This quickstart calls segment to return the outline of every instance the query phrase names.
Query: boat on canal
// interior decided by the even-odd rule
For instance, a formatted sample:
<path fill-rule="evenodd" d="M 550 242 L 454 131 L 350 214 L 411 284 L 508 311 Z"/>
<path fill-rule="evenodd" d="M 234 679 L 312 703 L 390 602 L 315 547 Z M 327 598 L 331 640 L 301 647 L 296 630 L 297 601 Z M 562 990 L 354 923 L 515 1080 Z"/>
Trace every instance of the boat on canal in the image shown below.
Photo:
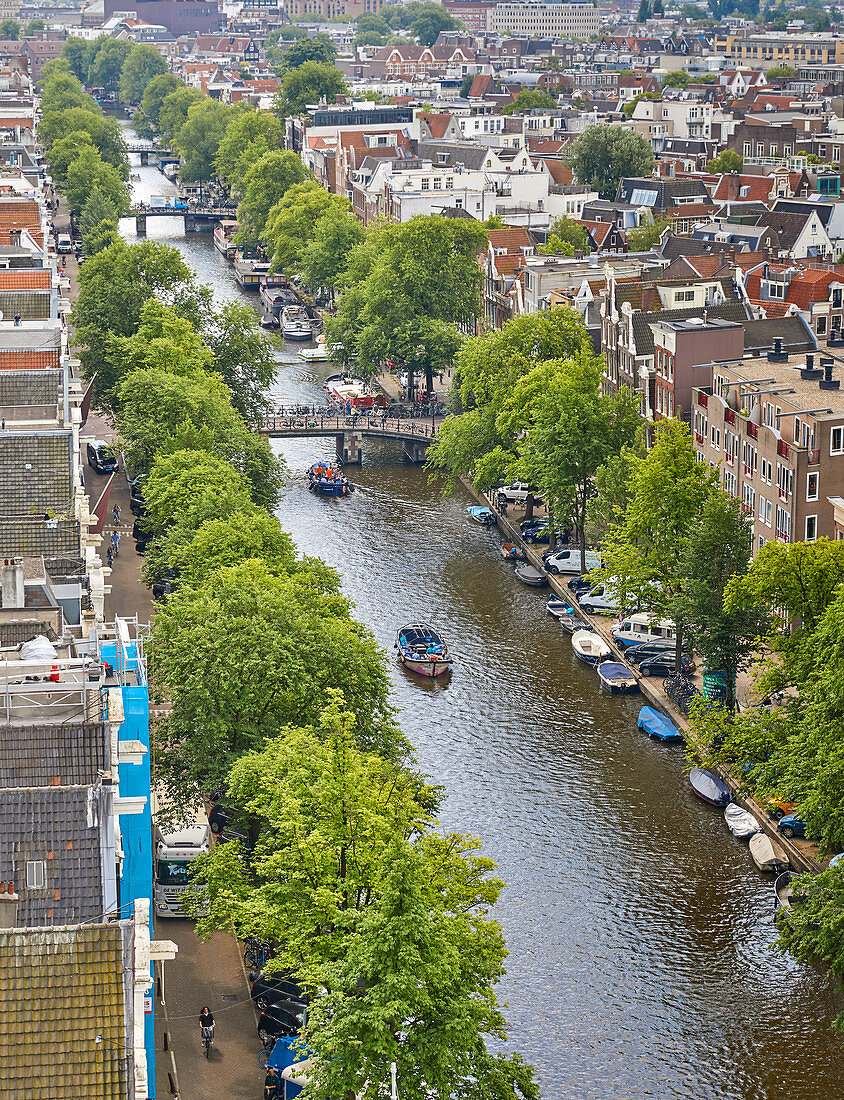
<path fill-rule="evenodd" d="M 544 572 L 525 562 L 517 565 L 514 571 L 515 575 L 521 582 L 530 587 L 539 588 L 545 587 L 548 583 L 548 577 Z"/>
<path fill-rule="evenodd" d="M 667 743 L 683 742 L 682 734 L 668 717 L 650 706 L 643 706 L 639 713 L 637 725 L 642 730 L 652 737 Z"/>
<path fill-rule="evenodd" d="M 285 276 L 277 274 L 268 274 L 261 280 L 259 288 L 259 298 L 266 312 L 273 314 L 276 318 L 280 317 L 282 311 L 286 306 L 298 304 L 298 300 L 295 291 L 290 287 L 289 282 Z"/>
<path fill-rule="evenodd" d="M 352 410 L 364 410 L 373 408 L 375 401 L 374 393 L 364 380 L 343 373 L 330 376 L 326 379 L 324 385 L 332 404 L 341 409 Z"/>
<path fill-rule="evenodd" d="M 569 602 L 555 593 L 548 597 L 546 604 L 546 609 L 550 615 L 558 619 L 574 613 L 574 609 Z"/>
<path fill-rule="evenodd" d="M 428 677 L 439 677 L 449 671 L 452 661 L 445 642 L 436 630 L 426 623 L 412 623 L 404 626 L 397 631 L 395 646 L 398 652 L 398 659 L 405 667 L 416 674 Z"/>
<path fill-rule="evenodd" d="M 787 916 L 787 915 L 793 904 L 793 884 L 796 874 L 790 870 L 786 870 L 777 877 L 774 884 L 776 904 L 776 909 Z"/>
<path fill-rule="evenodd" d="M 500 549 L 501 556 L 506 560 L 513 562 L 526 561 L 526 556 L 525 551 L 516 545 L 508 543 L 503 543 Z"/>
<path fill-rule="evenodd" d="M 313 336 L 313 330 L 311 322 L 305 309 L 299 305 L 288 305 L 282 308 L 279 322 L 282 335 L 287 340 L 311 340 Z"/>
<path fill-rule="evenodd" d="M 692 769 L 689 775 L 690 784 L 695 794 L 705 802 L 720 809 L 724 808 L 732 801 L 732 795 L 726 783 L 712 772 L 697 767 Z"/>
<path fill-rule="evenodd" d="M 335 353 L 335 349 L 327 344 L 326 337 L 324 334 L 317 337 L 316 346 L 312 348 L 301 348 L 298 353 L 299 357 L 305 361 L 314 362 L 324 362 L 331 361 Z"/>
<path fill-rule="evenodd" d="M 250 291 L 258 291 L 262 277 L 269 273 L 270 264 L 265 261 L 238 256 L 234 261 L 234 270 L 236 281 L 242 289 Z"/>
<path fill-rule="evenodd" d="M 732 803 L 726 806 L 724 814 L 726 823 L 731 833 L 739 839 L 749 839 L 759 832 L 759 825 L 753 815 L 736 803 Z"/>
<path fill-rule="evenodd" d="M 610 647 L 598 634 L 591 630 L 579 630 L 572 635 L 572 645 L 576 656 L 585 663 L 592 666 L 596 666 L 602 661 L 611 656 L 612 651 Z"/>
<path fill-rule="evenodd" d="M 309 487 L 316 493 L 323 496 L 340 497 L 349 495 L 354 487 L 347 477 L 343 475 L 341 470 L 327 464 L 319 462 L 312 464 L 308 472 Z"/>
<path fill-rule="evenodd" d="M 491 509 L 480 506 L 468 506 L 467 511 L 470 518 L 475 522 L 483 526 L 491 526 L 495 525 L 497 521 L 494 513 Z"/>
<path fill-rule="evenodd" d="M 750 838 L 749 850 L 753 862 L 760 871 L 781 873 L 790 869 L 790 860 L 784 848 L 770 837 L 767 833 L 760 831 Z"/>
<path fill-rule="evenodd" d="M 615 661 L 602 661 L 597 667 L 597 673 L 603 687 L 613 694 L 631 694 L 639 691 L 639 686 L 634 674 L 625 664 Z"/>
<path fill-rule="evenodd" d="M 219 252 L 228 259 L 233 259 L 237 251 L 237 246 L 233 239 L 238 227 L 237 221 L 232 219 L 224 219 L 217 223 L 214 230 L 213 237 L 213 243 L 218 252 Z"/>

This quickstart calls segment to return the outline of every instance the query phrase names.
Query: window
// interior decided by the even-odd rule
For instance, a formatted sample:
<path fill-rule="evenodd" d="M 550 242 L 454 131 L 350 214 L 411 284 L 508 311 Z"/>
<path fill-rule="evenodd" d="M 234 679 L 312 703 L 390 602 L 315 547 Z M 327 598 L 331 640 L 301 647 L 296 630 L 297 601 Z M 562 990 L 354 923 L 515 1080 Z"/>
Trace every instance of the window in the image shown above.
<path fill-rule="evenodd" d="M 423 179 L 421 182 L 421 191 L 425 191 L 429 190 L 430 186 L 430 179 Z"/>
<path fill-rule="evenodd" d="M 711 444 L 714 449 L 719 450 L 721 445 L 720 440 L 721 434 L 719 429 L 713 425 L 711 429 Z"/>
<path fill-rule="evenodd" d="M 816 331 L 818 335 L 824 335 L 827 329 L 826 320 L 827 320 L 825 316 L 821 316 L 817 318 Z"/>
<path fill-rule="evenodd" d="M 806 517 L 805 526 L 805 541 L 809 542 L 814 541 L 817 537 L 817 515 L 811 515 Z"/>
<path fill-rule="evenodd" d="M 769 297 L 773 299 L 784 299 L 785 295 L 785 284 L 777 282 L 768 282 L 768 289 Z"/>
<path fill-rule="evenodd" d="M 746 511 L 752 514 L 755 508 L 755 491 L 749 484 L 744 484 L 742 487 L 742 498 Z"/>
<path fill-rule="evenodd" d="M 819 474 L 816 472 L 812 472 L 807 475 L 807 484 L 806 501 L 814 501 L 818 500 L 819 490 Z"/>
<path fill-rule="evenodd" d="M 44 861 L 36 860 L 26 862 L 26 883 L 27 889 L 34 890 L 44 889 L 46 885 L 46 866 Z"/>
<path fill-rule="evenodd" d="M 830 454 L 835 455 L 844 453 L 844 427 L 832 428 L 830 435 Z"/>
<path fill-rule="evenodd" d="M 442 189 L 442 182 L 441 178 L 434 178 L 433 183 L 433 189 L 437 190 Z"/>
<path fill-rule="evenodd" d="M 792 148 L 788 143 L 783 146 L 783 156 L 787 157 L 791 156 Z"/>
<path fill-rule="evenodd" d="M 762 481 L 770 485 L 772 481 L 773 472 L 772 461 L 762 458 L 760 464 L 760 476 Z"/>
<path fill-rule="evenodd" d="M 832 304 L 833 308 L 841 308 L 842 304 L 842 288 L 834 288 L 832 294 Z"/>
<path fill-rule="evenodd" d="M 743 155 L 748 158 L 752 155 L 752 145 L 750 141 L 745 141 L 743 145 Z"/>
<path fill-rule="evenodd" d="M 761 158 L 764 157 L 764 143 L 760 142 L 757 145 L 757 157 Z"/>

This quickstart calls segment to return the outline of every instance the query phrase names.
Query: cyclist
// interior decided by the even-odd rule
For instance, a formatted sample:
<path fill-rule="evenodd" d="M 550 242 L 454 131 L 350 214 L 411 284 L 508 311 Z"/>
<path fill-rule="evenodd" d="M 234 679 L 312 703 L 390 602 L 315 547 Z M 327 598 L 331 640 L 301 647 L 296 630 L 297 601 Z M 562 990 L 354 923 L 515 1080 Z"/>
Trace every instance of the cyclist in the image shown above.
<path fill-rule="evenodd" d="M 208 1006 L 203 1006 L 200 1014 L 199 1021 L 201 1037 L 204 1042 L 206 1038 L 213 1040 L 214 1034 L 214 1018 Z"/>

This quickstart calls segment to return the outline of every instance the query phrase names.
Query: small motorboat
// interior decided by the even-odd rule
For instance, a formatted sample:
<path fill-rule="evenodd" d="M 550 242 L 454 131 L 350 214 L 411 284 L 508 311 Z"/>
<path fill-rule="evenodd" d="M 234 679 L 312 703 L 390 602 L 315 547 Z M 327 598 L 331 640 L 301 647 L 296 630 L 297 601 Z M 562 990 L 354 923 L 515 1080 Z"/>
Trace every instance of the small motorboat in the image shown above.
<path fill-rule="evenodd" d="M 309 486 L 311 490 L 320 495 L 336 497 L 341 497 L 349 495 L 354 487 L 347 477 L 343 476 L 341 471 L 325 463 L 313 463 L 308 472 Z"/>
<path fill-rule="evenodd" d="M 718 808 L 725 808 L 732 800 L 732 795 L 726 783 L 713 773 L 699 768 L 693 768 L 689 775 L 689 780 L 693 790 L 701 799 Z"/>
<path fill-rule="evenodd" d="M 793 883 L 796 876 L 790 869 L 780 874 L 775 881 L 775 889 L 776 909 L 787 914 L 792 907 L 793 901 Z"/>
<path fill-rule="evenodd" d="M 548 597 L 546 604 L 546 610 L 553 616 L 559 619 L 574 613 L 574 609 L 569 602 L 555 593 Z"/>
<path fill-rule="evenodd" d="M 140 181 L 141 177 L 140 173 L 136 172 L 132 172 L 130 176 L 130 180 L 134 182 Z"/>
<path fill-rule="evenodd" d="M 751 837 L 749 847 L 751 858 L 758 869 L 763 872 L 775 872 L 779 873 L 790 869 L 790 861 L 784 849 L 765 832 L 760 831 Z"/>
<path fill-rule="evenodd" d="M 603 687 L 612 693 L 618 694 L 625 693 L 635 693 L 640 689 L 634 673 L 624 663 L 613 661 L 603 661 L 597 667 L 597 672 Z"/>
<path fill-rule="evenodd" d="M 500 547 L 501 556 L 506 560 L 516 562 L 526 560 L 526 555 L 524 550 L 514 544 L 506 543 Z"/>
<path fill-rule="evenodd" d="M 572 635 L 572 645 L 576 656 L 585 663 L 594 666 L 612 655 L 611 648 L 598 634 L 590 630 L 579 630 Z"/>
<path fill-rule="evenodd" d="M 423 623 L 414 623 L 402 627 L 397 633 L 395 647 L 398 651 L 398 659 L 405 667 L 422 676 L 435 677 L 445 674 L 451 667 L 452 659 L 442 638 L 432 627 Z"/>
<path fill-rule="evenodd" d="M 329 361 L 333 358 L 334 350 L 327 345 L 325 334 L 318 336 L 315 348 L 303 348 L 299 350 L 298 354 L 301 359 L 313 362 L 325 362 Z"/>
<path fill-rule="evenodd" d="M 580 631 L 591 631 L 591 627 L 589 623 L 577 614 L 573 607 L 569 613 L 556 616 L 562 628 L 567 634 L 572 635 Z"/>
<path fill-rule="evenodd" d="M 497 521 L 494 513 L 491 509 L 480 506 L 469 506 L 467 511 L 471 519 L 483 526 L 490 526 L 495 525 Z"/>
<path fill-rule="evenodd" d="M 268 313 L 261 317 L 259 324 L 263 329 L 277 329 L 279 326 L 279 320 L 275 315 Z"/>
<path fill-rule="evenodd" d="M 753 815 L 736 803 L 731 803 L 726 806 L 724 814 L 726 823 L 732 834 L 739 839 L 749 839 L 760 831 L 760 827 L 756 819 Z"/>
<path fill-rule="evenodd" d="M 538 588 L 545 587 L 548 583 L 548 577 L 544 572 L 527 563 L 521 563 L 516 566 L 514 572 L 516 577 L 523 583 L 531 587 Z"/>
<path fill-rule="evenodd" d="M 649 706 L 643 706 L 638 717 L 638 728 L 643 730 L 650 736 L 667 743 L 683 742 L 683 735 L 671 721 L 664 714 Z"/>
<path fill-rule="evenodd" d="M 291 340 L 311 340 L 313 336 L 313 330 L 311 322 L 305 309 L 298 305 L 289 305 L 282 309 L 280 317 L 280 326 L 283 338 Z"/>

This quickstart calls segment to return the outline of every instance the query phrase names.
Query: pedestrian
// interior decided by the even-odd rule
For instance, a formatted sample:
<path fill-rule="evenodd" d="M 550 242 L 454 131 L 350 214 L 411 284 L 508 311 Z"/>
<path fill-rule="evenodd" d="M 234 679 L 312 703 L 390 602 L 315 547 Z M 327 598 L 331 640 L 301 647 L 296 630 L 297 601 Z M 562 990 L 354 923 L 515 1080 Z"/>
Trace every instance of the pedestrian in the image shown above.
<path fill-rule="evenodd" d="M 115 504 L 113 508 L 113 519 L 115 524 L 119 523 L 121 514 L 119 505 Z"/>
<path fill-rule="evenodd" d="M 265 1100 L 278 1100 L 280 1093 L 279 1091 L 281 1083 L 277 1069 L 272 1066 L 268 1066 L 265 1080 L 264 1093 Z"/>
<path fill-rule="evenodd" d="M 112 546 L 109 545 L 106 552 L 107 563 L 108 567 L 111 567 L 113 563 L 113 559 L 114 555 Z"/>
<path fill-rule="evenodd" d="M 15 328 L 21 326 L 21 317 L 20 313 L 16 313 L 13 320 Z"/>

